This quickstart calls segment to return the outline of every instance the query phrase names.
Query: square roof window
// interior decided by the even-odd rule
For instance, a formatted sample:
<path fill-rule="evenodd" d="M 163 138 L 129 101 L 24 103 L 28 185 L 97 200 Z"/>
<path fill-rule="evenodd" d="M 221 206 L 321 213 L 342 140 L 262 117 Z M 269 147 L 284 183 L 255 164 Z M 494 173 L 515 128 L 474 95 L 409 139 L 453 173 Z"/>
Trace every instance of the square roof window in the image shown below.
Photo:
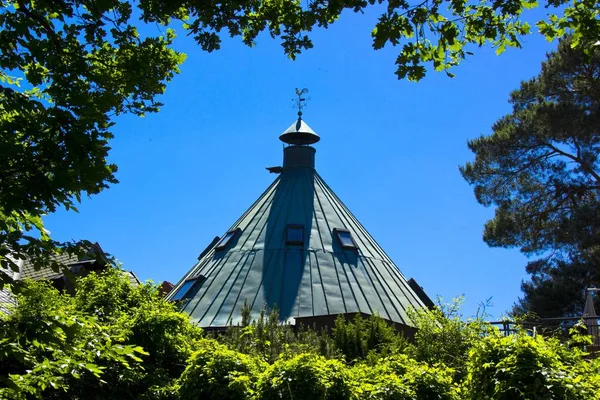
<path fill-rule="evenodd" d="M 304 225 L 288 225 L 286 228 L 285 243 L 288 245 L 304 245 Z"/>
<path fill-rule="evenodd" d="M 196 284 L 202 282 L 204 279 L 204 277 L 200 275 L 188 279 L 182 284 L 175 294 L 171 299 L 171 301 L 177 301 L 191 297 L 194 291 L 192 289 Z"/>
<path fill-rule="evenodd" d="M 348 230 L 344 229 L 337 229 L 337 228 L 334 230 L 342 247 L 345 249 L 357 249 L 357 246 L 351 234 Z"/>
<path fill-rule="evenodd" d="M 227 247 L 237 235 L 242 230 L 238 228 L 238 229 L 230 231 L 227 232 L 219 241 L 215 247 L 215 250 L 218 251 L 223 249 Z"/>

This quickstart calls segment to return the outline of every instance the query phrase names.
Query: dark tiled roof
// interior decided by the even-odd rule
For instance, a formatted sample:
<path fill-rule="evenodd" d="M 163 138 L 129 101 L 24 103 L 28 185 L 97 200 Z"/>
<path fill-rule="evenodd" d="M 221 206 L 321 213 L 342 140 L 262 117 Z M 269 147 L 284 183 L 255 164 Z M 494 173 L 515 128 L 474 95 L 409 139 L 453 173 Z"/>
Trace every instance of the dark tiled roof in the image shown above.
<path fill-rule="evenodd" d="M 16 300 L 14 296 L 10 291 L 10 290 L 5 287 L 1 290 L 0 291 L 0 313 L 7 313 L 10 311 L 10 307 L 16 305 Z"/>
<path fill-rule="evenodd" d="M 78 265 L 98 263 L 99 266 L 103 264 L 104 253 L 99 245 L 96 242 L 90 249 L 87 256 L 80 260 L 74 255 L 64 254 L 51 256 L 52 260 L 64 267 L 68 267 L 73 272 L 78 272 L 73 269 L 73 267 Z M 32 261 L 30 260 L 24 260 L 20 273 L 20 279 L 28 278 L 34 280 L 46 279 L 51 280 L 62 277 L 64 274 L 62 270 L 56 271 L 50 267 L 42 268 L 36 270 Z M 97 262 L 96 258 L 101 258 Z"/>
<path fill-rule="evenodd" d="M 25 260 L 21 269 L 21 273 L 20 278 L 25 280 L 26 278 L 34 280 L 47 279 L 51 280 L 63 276 L 63 274 L 60 270 L 58 273 L 51 268 L 47 267 L 36 270 L 31 260 Z M 67 266 L 79 263 L 77 257 L 65 254 L 52 257 L 53 260 L 57 262 L 63 266 Z"/>
<path fill-rule="evenodd" d="M 61 278 L 65 275 L 62 269 L 66 268 L 76 276 L 81 273 L 82 268 L 89 271 L 93 270 L 98 271 L 102 270 L 107 267 L 106 255 L 97 243 L 92 246 L 87 256 L 80 260 L 75 256 L 67 255 L 59 255 L 52 257 L 52 260 L 60 264 L 62 268 L 57 272 L 49 267 L 43 268 L 36 270 L 31 260 L 19 260 L 20 268 L 19 274 L 14 275 L 14 279 L 22 279 L 43 280 L 41 279 L 53 280 Z M 5 313 L 9 312 L 10 305 L 16 305 L 16 300 L 14 296 L 7 287 L 0 291 L 0 313 Z M 133 286 L 141 285 L 141 282 L 133 271 L 122 271 Z M 0 269 L 0 273 L 5 273 L 5 270 Z M 12 271 L 9 272 L 13 275 Z"/>

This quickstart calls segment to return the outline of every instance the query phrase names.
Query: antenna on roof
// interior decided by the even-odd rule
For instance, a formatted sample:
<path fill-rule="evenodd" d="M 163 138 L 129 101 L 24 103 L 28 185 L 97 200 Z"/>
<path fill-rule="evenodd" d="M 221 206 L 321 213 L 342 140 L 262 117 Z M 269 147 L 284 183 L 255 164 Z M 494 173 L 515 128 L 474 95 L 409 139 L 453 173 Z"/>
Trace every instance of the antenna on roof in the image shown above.
<path fill-rule="evenodd" d="M 298 116 L 300 120 L 302 116 L 302 110 L 305 106 L 306 108 L 306 102 L 311 98 L 302 97 L 310 91 L 306 88 L 300 89 L 296 88 L 295 90 L 297 97 L 297 99 L 293 99 L 298 109 Z"/>

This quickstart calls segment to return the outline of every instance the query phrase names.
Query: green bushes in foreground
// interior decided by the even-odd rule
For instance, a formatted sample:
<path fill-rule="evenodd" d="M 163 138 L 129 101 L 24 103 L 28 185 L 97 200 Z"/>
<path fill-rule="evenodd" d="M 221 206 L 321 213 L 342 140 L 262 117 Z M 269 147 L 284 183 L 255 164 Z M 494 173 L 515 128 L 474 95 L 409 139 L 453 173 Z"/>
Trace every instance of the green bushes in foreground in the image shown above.
<path fill-rule="evenodd" d="M 256 358 L 232 350 L 212 339 L 206 339 L 199 342 L 199 350 L 194 353 L 188 362 L 188 366 L 180 378 L 179 397 L 182 400 L 209 399 L 225 399 L 238 400 L 251 398 L 255 392 L 255 380 L 265 368 L 264 362 Z"/>
<path fill-rule="evenodd" d="M 367 362 L 360 362 L 352 367 L 352 374 L 354 378 L 353 397 L 359 399 L 378 399 L 382 400 L 409 399 L 432 400 L 452 400 L 457 399 L 457 389 L 452 378 L 454 370 L 440 365 L 432 366 L 412 359 L 404 354 L 397 354 L 392 356 L 379 359 L 373 366 Z"/>
<path fill-rule="evenodd" d="M 275 312 L 263 313 L 258 321 L 250 322 L 247 314 L 243 326 L 230 328 L 225 334 L 210 337 L 192 324 L 188 317 L 160 297 L 153 285 L 132 286 L 118 270 L 98 275 L 90 275 L 79 280 L 75 297 L 64 295 L 43 282 L 27 283 L 12 314 L 0 316 L 0 399 L 57 399 L 238 400 L 312 399 L 333 400 L 460 400 L 558 399 L 593 400 L 600 399 L 600 361 L 587 361 L 580 348 L 581 336 L 567 343 L 540 336 L 530 336 L 525 331 L 506 337 L 479 319 L 465 320 L 458 314 L 457 304 L 431 311 L 412 311 L 411 316 L 419 330 L 413 342 L 405 340 L 379 318 L 338 319 L 331 335 L 310 330 L 297 330 L 279 322 Z"/>
<path fill-rule="evenodd" d="M 467 378 L 463 384 L 465 398 L 474 400 L 487 398 L 500 400 L 523 399 L 600 399 L 600 361 L 588 362 L 583 360 L 578 349 L 569 349 L 554 338 L 534 337 L 526 335 L 524 331 L 513 335 L 503 337 L 496 333 L 492 334 L 477 342 L 469 354 L 467 366 Z"/>
<path fill-rule="evenodd" d="M 350 384 L 351 378 L 347 366 L 339 360 L 325 358 L 316 354 L 303 353 L 288 359 L 279 359 L 264 372 L 259 381 L 257 398 L 261 400 L 296 399 L 316 399 L 339 400 L 348 399 L 351 395 Z"/>

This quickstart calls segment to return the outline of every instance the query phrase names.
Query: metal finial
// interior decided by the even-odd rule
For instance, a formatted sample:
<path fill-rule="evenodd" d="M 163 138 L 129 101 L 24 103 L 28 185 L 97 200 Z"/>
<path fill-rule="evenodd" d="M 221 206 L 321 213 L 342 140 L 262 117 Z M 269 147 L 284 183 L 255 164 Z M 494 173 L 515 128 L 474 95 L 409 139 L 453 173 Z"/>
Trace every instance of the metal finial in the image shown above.
<path fill-rule="evenodd" d="M 310 99 L 302 96 L 309 92 L 307 88 L 300 89 L 296 88 L 295 90 L 297 97 L 298 98 L 293 100 L 295 101 L 298 109 L 298 116 L 300 120 L 302 115 L 302 109 L 306 106 L 306 102 Z"/>

